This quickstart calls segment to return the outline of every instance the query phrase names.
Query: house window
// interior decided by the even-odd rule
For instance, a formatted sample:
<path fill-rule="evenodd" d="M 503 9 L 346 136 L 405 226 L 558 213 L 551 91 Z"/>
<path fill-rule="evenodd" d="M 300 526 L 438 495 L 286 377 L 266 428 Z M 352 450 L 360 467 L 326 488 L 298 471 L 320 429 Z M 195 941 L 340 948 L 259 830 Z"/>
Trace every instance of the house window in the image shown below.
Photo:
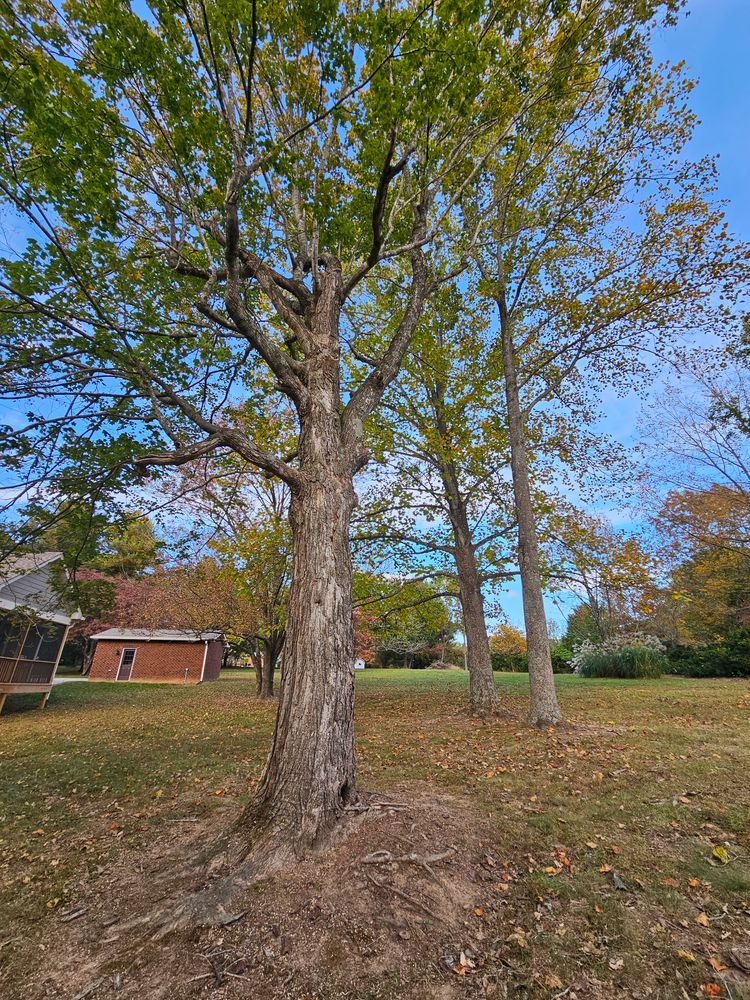
<path fill-rule="evenodd" d="M 132 672 L 133 665 L 136 654 L 136 648 L 125 648 L 122 651 L 116 679 L 119 681 L 126 681 L 130 679 Z"/>

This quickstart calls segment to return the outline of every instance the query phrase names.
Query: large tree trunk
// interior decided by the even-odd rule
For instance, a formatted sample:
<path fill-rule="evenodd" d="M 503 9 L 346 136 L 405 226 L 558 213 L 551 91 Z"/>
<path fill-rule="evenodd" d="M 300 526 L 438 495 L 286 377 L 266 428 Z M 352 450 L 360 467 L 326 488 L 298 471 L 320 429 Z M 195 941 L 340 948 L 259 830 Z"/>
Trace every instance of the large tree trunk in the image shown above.
<path fill-rule="evenodd" d="M 356 501 L 350 468 L 342 468 L 337 407 L 332 399 L 330 405 L 315 413 L 301 433 L 300 460 L 301 481 L 292 489 L 290 512 L 293 546 L 293 566 L 278 713 L 272 747 L 256 797 L 247 814 L 254 826 L 284 828 L 296 854 L 300 855 L 321 841 L 356 796 L 356 768 L 353 720 L 354 692 L 354 642 L 352 596 L 352 570 L 349 533 L 351 514 Z"/>
<path fill-rule="evenodd" d="M 496 710 L 498 701 L 493 672 L 484 609 L 483 597 L 473 549 L 456 545 L 456 562 L 465 638 L 470 689 L 470 704 L 473 712 L 480 715 L 488 715 Z"/>
<path fill-rule="evenodd" d="M 229 875 L 177 907 L 155 916 L 162 934 L 190 922 L 229 921 L 226 908 L 236 890 L 260 879 L 325 842 L 327 834 L 357 797 L 354 733 L 354 640 L 350 522 L 356 499 L 352 479 L 369 458 L 363 444 L 364 424 L 398 371 L 419 319 L 427 292 L 428 275 L 421 245 L 426 236 L 427 194 L 414 206 L 413 248 L 409 253 L 413 279 L 403 317 L 379 361 L 351 394 L 345 407 L 341 400 L 340 311 L 351 284 L 344 286 L 339 260 L 324 251 L 296 263 L 313 271 L 313 291 L 309 294 L 298 278 L 281 280 L 249 254 L 240 267 L 238 203 L 244 169 L 236 168 L 227 188 L 227 282 L 223 299 L 231 319 L 268 363 L 295 407 L 300 424 L 294 463 L 266 453 L 257 443 L 231 431 L 231 445 L 253 463 L 286 481 L 291 491 L 292 573 L 278 711 L 271 750 L 254 799 L 222 842 L 212 861 L 232 869 Z M 288 353 L 266 336 L 247 307 L 240 273 L 249 266 L 289 330 Z M 379 219 L 375 219 L 375 260 L 379 252 Z M 300 309 L 298 313 L 284 293 L 291 290 Z M 370 261 L 356 281 L 360 281 L 374 261 Z"/>
<path fill-rule="evenodd" d="M 466 663 L 469 674 L 471 711 L 480 715 L 490 714 L 496 710 L 498 702 L 491 659 L 480 579 L 474 549 L 471 543 L 470 529 L 464 502 L 456 490 L 450 497 L 450 516 L 454 538 L 455 560 L 457 572 L 466 646 Z"/>
<path fill-rule="evenodd" d="M 81 672 L 82 676 L 88 676 L 91 669 L 96 648 L 96 640 L 92 640 L 90 637 L 86 637 L 84 641 L 84 648 Z"/>
<path fill-rule="evenodd" d="M 356 500 L 352 476 L 367 460 L 361 444 L 362 420 L 349 427 L 342 418 L 339 318 L 342 299 L 341 266 L 332 256 L 321 257 L 322 268 L 318 290 L 307 315 L 308 324 L 303 333 L 306 361 L 304 392 L 298 395 L 299 432 L 295 475 L 289 481 L 291 496 L 289 517 L 292 533 L 292 573 L 278 712 L 271 750 L 256 795 L 239 824 L 249 833 L 247 847 L 252 850 L 259 841 L 273 842 L 274 864 L 279 865 L 281 855 L 291 851 L 298 857 L 325 842 L 326 835 L 344 815 L 345 807 L 356 800 L 356 763 L 354 739 L 354 644 L 350 519 Z"/>
<path fill-rule="evenodd" d="M 265 643 L 261 680 L 261 698 L 273 698 L 274 694 L 274 680 L 275 660 L 269 643 Z"/>
<path fill-rule="evenodd" d="M 536 521 L 532 505 L 523 417 L 521 410 L 511 326 L 504 295 L 498 297 L 500 318 L 505 391 L 511 455 L 511 467 L 518 526 L 518 551 L 528 655 L 528 665 L 531 697 L 530 722 L 537 726 L 556 725 L 562 718 L 556 695 L 542 587 Z"/>

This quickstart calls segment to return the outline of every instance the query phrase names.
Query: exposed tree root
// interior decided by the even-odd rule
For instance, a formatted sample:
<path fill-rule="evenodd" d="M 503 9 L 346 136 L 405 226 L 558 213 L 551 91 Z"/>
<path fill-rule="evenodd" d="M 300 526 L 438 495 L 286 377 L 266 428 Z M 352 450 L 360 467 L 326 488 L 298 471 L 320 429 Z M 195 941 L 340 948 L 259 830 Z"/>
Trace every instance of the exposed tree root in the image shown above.
<path fill-rule="evenodd" d="M 469 706 L 468 714 L 479 721 L 487 723 L 492 723 L 500 720 L 505 721 L 511 721 L 518 718 L 517 713 L 506 707 L 502 702 L 499 701 L 491 706 Z"/>
<path fill-rule="evenodd" d="M 142 917 L 115 926 L 111 929 L 118 933 L 141 928 L 153 941 L 158 941 L 175 932 L 206 926 L 227 926 L 242 918 L 241 897 L 249 887 L 271 876 L 288 865 L 294 856 L 291 838 L 278 829 L 267 833 L 255 843 L 244 861 L 229 874 L 216 877 L 212 884 L 196 891 L 167 897 L 161 906 Z M 214 855 L 207 868 L 192 870 L 209 876 L 228 867 L 230 854 L 224 837 L 221 851 Z M 187 874 L 186 865 L 180 874 Z"/>
<path fill-rule="evenodd" d="M 365 800 L 357 810 L 343 812 L 338 822 L 322 831 L 318 829 L 314 842 L 301 842 L 287 824 L 257 824 L 255 836 L 248 832 L 247 814 L 243 815 L 234 827 L 191 863 L 187 862 L 178 869 L 178 879 L 214 879 L 210 884 L 200 889 L 167 896 L 160 907 L 141 917 L 111 927 L 116 934 L 140 928 L 153 941 L 159 941 L 173 933 L 199 927 L 232 925 L 243 917 L 242 900 L 250 887 L 273 876 L 303 858 L 329 847 L 332 842 L 344 836 L 372 810 L 385 809 L 401 810 L 406 807 L 402 803 L 379 802 Z"/>
<path fill-rule="evenodd" d="M 556 729 L 560 729 L 565 728 L 566 724 L 562 715 L 545 716 L 541 715 L 530 715 L 528 719 L 529 725 L 539 729 L 546 729 L 552 727 Z"/>

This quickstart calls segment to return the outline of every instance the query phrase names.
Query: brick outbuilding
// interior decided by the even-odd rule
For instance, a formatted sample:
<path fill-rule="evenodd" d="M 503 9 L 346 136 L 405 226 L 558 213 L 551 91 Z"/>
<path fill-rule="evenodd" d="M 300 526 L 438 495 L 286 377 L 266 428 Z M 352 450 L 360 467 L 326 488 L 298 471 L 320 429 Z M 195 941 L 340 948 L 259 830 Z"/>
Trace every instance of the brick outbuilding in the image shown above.
<path fill-rule="evenodd" d="M 218 679 L 224 652 L 223 635 L 218 632 L 195 632 L 175 630 L 144 630 L 112 628 L 92 636 L 96 645 L 89 676 L 91 681 L 126 681 L 193 684 Z"/>

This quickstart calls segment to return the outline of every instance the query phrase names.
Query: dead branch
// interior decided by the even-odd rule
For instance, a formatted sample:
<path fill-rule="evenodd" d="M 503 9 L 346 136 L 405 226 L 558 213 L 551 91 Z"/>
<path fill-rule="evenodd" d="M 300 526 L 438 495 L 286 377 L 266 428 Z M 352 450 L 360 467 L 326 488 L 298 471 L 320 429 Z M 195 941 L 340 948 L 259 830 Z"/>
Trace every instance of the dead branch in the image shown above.
<path fill-rule="evenodd" d="M 368 881 L 378 888 L 392 893 L 400 898 L 408 904 L 418 909 L 434 920 L 441 922 L 445 922 L 425 905 L 418 900 L 393 885 L 379 881 L 366 872 L 365 876 Z"/>
<path fill-rule="evenodd" d="M 390 852 L 386 850 L 378 850 L 360 859 L 360 863 L 365 864 L 381 864 L 410 863 L 425 867 L 446 859 L 456 851 L 456 847 L 450 847 L 446 851 L 432 855 L 419 855 L 413 852 L 399 856 L 395 856 Z"/>

